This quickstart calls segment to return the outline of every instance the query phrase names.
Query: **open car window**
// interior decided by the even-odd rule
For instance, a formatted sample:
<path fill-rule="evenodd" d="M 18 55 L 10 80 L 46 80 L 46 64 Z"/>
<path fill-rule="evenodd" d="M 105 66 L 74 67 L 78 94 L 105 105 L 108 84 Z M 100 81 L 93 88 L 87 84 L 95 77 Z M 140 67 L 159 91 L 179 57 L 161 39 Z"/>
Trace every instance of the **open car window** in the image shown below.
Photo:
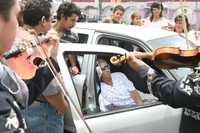
<path fill-rule="evenodd" d="M 140 90 L 148 89 L 143 85 L 147 83 L 146 82 L 140 83 L 138 83 L 139 79 L 139 77 L 137 77 L 137 73 L 133 71 L 132 70 L 126 62 L 116 66 L 112 64 L 111 65 L 110 58 L 115 55 L 117 54 L 108 54 L 102 53 L 94 54 L 86 54 L 73 52 L 76 56 L 77 61 L 80 71 L 80 73 L 76 75 L 71 74 L 72 81 L 73 81 L 83 114 L 87 116 L 93 115 L 97 115 L 103 113 L 111 113 L 114 111 L 119 111 L 119 112 L 125 109 L 138 109 L 140 108 L 152 106 L 159 103 L 155 97 L 150 94 L 146 94 L 141 92 Z M 105 87 L 103 91 L 102 90 L 102 84 L 104 83 L 99 74 L 98 65 L 97 61 L 100 59 L 105 60 L 109 65 L 111 74 L 118 74 L 122 75 L 123 81 L 121 85 L 123 87 L 119 88 L 117 88 L 121 91 L 112 92 L 118 94 L 113 96 L 111 99 L 114 98 L 119 101 L 119 104 L 123 103 L 124 98 L 129 99 L 128 102 L 133 101 L 133 103 L 129 104 L 116 105 L 107 99 L 103 98 L 107 96 L 109 97 L 110 92 L 109 88 L 106 92 Z M 70 66 L 68 62 L 70 60 L 68 60 L 70 53 L 65 52 L 64 57 L 69 69 L 70 71 Z M 137 100 L 143 104 L 138 104 L 133 100 Z M 120 76 L 117 80 L 121 81 Z M 123 86 L 123 82 L 127 84 Z M 120 92 L 121 94 L 118 93 Z"/>

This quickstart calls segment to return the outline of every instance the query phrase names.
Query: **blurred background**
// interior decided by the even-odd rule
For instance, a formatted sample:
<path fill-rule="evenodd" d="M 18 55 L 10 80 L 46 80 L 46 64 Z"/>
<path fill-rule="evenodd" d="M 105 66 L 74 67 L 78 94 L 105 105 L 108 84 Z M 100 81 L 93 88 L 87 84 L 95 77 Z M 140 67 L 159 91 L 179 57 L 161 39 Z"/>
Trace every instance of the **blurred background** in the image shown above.
<path fill-rule="evenodd" d="M 172 21 L 176 15 L 180 14 L 181 10 L 180 8 L 180 4 L 179 0 L 50 0 L 52 1 L 53 9 L 54 14 L 57 8 L 58 8 L 59 4 L 65 1 L 77 3 L 76 4 L 81 8 L 83 16 L 82 16 L 83 21 L 92 22 L 97 22 L 101 20 L 103 18 L 112 14 L 112 9 L 117 5 L 122 5 L 126 10 L 123 19 L 125 23 L 129 24 L 130 18 L 131 13 L 136 10 L 139 11 L 142 16 L 142 18 L 145 18 L 149 16 L 150 10 L 150 6 L 153 2 L 157 1 L 158 2 L 162 2 L 162 3 L 164 7 L 164 17 Z M 200 0 L 183 0 L 184 2 L 184 11 L 190 21 L 190 23 L 194 29 L 199 30 L 200 30 Z"/>

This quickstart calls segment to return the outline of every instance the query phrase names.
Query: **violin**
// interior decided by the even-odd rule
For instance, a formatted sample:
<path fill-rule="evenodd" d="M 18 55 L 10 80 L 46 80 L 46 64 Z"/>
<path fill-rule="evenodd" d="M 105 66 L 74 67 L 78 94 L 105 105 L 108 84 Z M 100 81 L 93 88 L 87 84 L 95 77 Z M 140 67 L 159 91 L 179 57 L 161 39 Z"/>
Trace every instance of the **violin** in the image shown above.
<path fill-rule="evenodd" d="M 154 65 L 162 69 L 172 69 L 181 67 L 185 67 L 192 68 L 197 67 L 200 60 L 200 47 L 196 47 L 195 49 L 183 50 L 179 49 L 181 48 L 171 47 L 162 47 L 157 49 L 153 52 L 145 53 L 140 53 L 136 54 L 136 58 L 147 58 L 153 61 Z M 115 65 L 126 60 L 127 58 L 127 56 L 123 56 L 114 56 L 110 58 L 110 62 L 114 65 Z"/>
<path fill-rule="evenodd" d="M 6 64 L 19 75 L 22 79 L 26 80 L 30 79 L 35 76 L 36 71 L 40 64 L 44 59 L 45 56 L 42 55 L 41 51 L 45 51 L 50 57 L 48 47 L 44 45 L 37 46 L 37 49 L 36 46 L 38 44 L 37 40 L 34 35 L 32 35 L 28 32 L 24 30 L 21 28 L 22 29 L 18 29 L 18 40 L 16 43 L 18 44 L 14 44 L 14 48 L 13 48 L 9 51 L 3 54 L 6 60 Z"/>
<path fill-rule="evenodd" d="M 15 49 L 18 49 L 13 51 L 15 52 L 10 51 L 10 53 L 7 53 L 7 59 L 7 63 L 11 69 L 12 69 L 17 73 L 18 73 L 21 78 L 26 80 L 34 77 L 36 72 L 38 62 L 43 59 L 52 73 L 54 77 L 58 84 L 61 88 L 62 93 L 66 96 L 67 100 L 73 109 L 77 111 L 75 112 L 74 113 L 75 117 L 82 120 L 84 125 L 85 125 L 88 130 L 89 133 L 92 133 L 92 131 L 84 119 L 84 117 L 81 112 L 75 105 L 75 104 L 67 91 L 67 90 L 64 84 L 63 85 L 63 80 L 62 80 L 53 64 L 50 59 L 50 52 L 51 48 L 47 48 L 46 41 L 48 41 L 49 40 L 44 41 L 44 45 L 42 45 L 42 41 L 36 36 L 36 42 L 32 41 L 33 45 L 35 43 L 37 49 L 32 50 L 34 45 L 30 46 L 30 40 L 28 41 L 29 43 L 26 43 L 29 45 L 24 45 L 27 47 L 19 47 Z M 25 36 L 21 35 L 20 36 L 23 40 L 24 39 L 23 37 Z M 29 50 L 30 48 L 32 51 L 33 52 L 28 52 Z M 30 34 L 28 33 L 24 34 L 26 35 Z M 37 45 L 39 44 L 40 46 Z"/>

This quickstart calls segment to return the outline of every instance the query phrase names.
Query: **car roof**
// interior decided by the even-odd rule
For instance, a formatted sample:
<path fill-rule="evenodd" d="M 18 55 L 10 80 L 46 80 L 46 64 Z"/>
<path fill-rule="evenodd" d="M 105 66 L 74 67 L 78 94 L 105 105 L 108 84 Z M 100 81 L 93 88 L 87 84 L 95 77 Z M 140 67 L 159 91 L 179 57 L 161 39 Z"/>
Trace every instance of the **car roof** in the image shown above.
<path fill-rule="evenodd" d="M 66 51 L 75 52 L 84 52 L 97 53 L 101 52 L 102 53 L 112 53 L 114 51 L 115 54 L 121 54 L 123 55 L 128 53 L 128 51 L 122 48 L 114 46 L 107 45 L 93 44 L 87 44 L 71 43 L 59 43 L 59 52 L 57 53 L 61 53 L 61 54 Z"/>
<path fill-rule="evenodd" d="M 167 36 L 169 36 L 178 35 L 174 32 L 173 32 L 156 28 L 149 28 L 145 27 L 137 26 L 123 24 L 119 24 L 101 23 L 77 23 L 75 27 L 76 28 L 82 29 L 86 29 L 98 31 L 111 33 L 120 34 L 121 34 L 132 37 L 145 41 L 153 40 L 154 39 L 161 38 Z"/>

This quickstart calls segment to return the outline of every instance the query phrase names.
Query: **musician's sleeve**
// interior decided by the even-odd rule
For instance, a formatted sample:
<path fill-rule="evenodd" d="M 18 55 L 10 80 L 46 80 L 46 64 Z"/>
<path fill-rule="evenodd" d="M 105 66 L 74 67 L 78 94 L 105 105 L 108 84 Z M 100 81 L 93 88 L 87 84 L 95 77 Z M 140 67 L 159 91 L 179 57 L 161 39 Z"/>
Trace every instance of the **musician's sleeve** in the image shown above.
<path fill-rule="evenodd" d="M 191 81 L 192 80 L 188 81 L 188 76 L 192 76 L 190 75 L 189 75 L 185 78 L 181 80 L 177 81 L 176 80 L 172 80 L 168 78 L 163 74 L 158 73 L 154 71 L 153 76 L 153 77 L 151 81 L 151 87 L 153 95 L 157 97 L 160 101 L 164 102 L 164 103 L 176 108 L 181 107 L 191 107 L 200 104 L 200 94 L 198 90 L 200 90 L 200 89 L 197 83 L 195 86 L 193 83 L 187 83 L 187 85 L 184 83 L 186 82 L 193 82 Z M 150 67 L 146 66 L 139 71 L 139 73 L 141 78 L 146 79 L 147 79 L 148 74 L 147 70 L 152 70 Z"/>

